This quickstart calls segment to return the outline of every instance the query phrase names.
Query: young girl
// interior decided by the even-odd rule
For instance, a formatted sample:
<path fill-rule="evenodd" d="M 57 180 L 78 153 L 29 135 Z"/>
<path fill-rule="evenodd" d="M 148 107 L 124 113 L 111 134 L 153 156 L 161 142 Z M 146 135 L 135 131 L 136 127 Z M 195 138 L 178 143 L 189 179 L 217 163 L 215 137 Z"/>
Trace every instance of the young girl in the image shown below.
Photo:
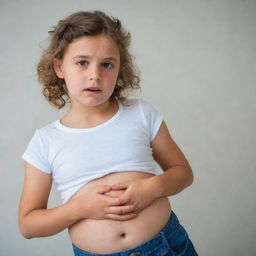
<path fill-rule="evenodd" d="M 25 180 L 19 208 L 19 225 L 22 235 L 27 238 L 50 236 L 68 228 L 75 256 L 104 255 L 197 255 L 191 241 L 172 210 L 167 196 L 175 195 L 191 184 L 193 180 L 192 170 L 186 158 L 170 136 L 166 125 L 158 111 L 143 99 L 127 99 L 126 90 L 139 88 L 139 78 L 136 74 L 128 49 L 131 35 L 123 29 L 119 20 L 108 16 L 100 11 L 75 13 L 58 23 L 50 33 L 50 44 L 44 52 L 38 65 L 38 77 L 43 86 L 43 93 L 49 103 L 60 109 L 69 103 L 69 109 L 62 118 L 36 130 L 22 157 L 25 161 Z M 52 182 L 55 182 L 63 200 L 63 205 L 47 210 L 47 204 Z M 162 175 L 156 175 L 154 159 L 163 169 Z"/>

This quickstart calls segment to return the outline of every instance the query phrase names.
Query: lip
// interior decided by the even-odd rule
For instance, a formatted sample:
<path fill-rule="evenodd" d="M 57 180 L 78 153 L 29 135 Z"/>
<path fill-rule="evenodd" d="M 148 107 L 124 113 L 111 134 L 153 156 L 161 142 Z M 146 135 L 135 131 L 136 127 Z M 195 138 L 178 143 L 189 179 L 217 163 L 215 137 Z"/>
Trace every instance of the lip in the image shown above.
<path fill-rule="evenodd" d="M 99 94 L 102 92 L 101 90 L 97 91 L 91 91 L 84 89 L 84 92 L 92 95 Z"/>
<path fill-rule="evenodd" d="M 95 85 L 91 86 L 90 86 L 86 88 L 83 89 L 85 90 L 92 89 L 96 89 L 100 90 L 102 89 L 98 86 Z"/>

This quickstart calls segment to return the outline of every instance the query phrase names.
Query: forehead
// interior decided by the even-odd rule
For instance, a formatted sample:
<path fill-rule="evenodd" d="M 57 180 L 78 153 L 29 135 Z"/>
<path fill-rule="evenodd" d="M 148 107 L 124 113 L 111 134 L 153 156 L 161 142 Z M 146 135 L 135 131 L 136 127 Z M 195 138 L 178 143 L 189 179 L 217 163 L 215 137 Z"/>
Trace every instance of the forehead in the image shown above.
<path fill-rule="evenodd" d="M 66 51 L 65 55 L 66 55 L 72 58 L 75 55 L 86 55 L 94 57 L 112 57 L 119 58 L 120 54 L 119 49 L 116 43 L 109 37 L 105 35 L 97 35 L 95 36 L 84 36 L 74 40 L 72 43 L 70 43 Z"/>

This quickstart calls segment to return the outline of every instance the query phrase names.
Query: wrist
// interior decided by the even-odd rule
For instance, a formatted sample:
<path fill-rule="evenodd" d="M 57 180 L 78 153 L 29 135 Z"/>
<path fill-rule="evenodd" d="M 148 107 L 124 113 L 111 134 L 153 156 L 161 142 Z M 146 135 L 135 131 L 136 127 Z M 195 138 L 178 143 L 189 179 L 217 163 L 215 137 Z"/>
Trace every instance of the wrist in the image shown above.
<path fill-rule="evenodd" d="M 161 183 L 161 180 L 159 176 L 157 175 L 155 176 L 153 176 L 149 178 L 150 187 L 151 189 L 151 193 L 153 197 L 153 200 L 166 196 L 164 194 L 163 187 Z"/>
<path fill-rule="evenodd" d="M 67 207 L 69 208 L 70 216 L 74 222 L 74 223 L 82 219 L 83 218 L 85 217 L 80 213 L 82 213 L 81 208 L 79 201 L 80 200 L 72 199 L 66 203 Z"/>

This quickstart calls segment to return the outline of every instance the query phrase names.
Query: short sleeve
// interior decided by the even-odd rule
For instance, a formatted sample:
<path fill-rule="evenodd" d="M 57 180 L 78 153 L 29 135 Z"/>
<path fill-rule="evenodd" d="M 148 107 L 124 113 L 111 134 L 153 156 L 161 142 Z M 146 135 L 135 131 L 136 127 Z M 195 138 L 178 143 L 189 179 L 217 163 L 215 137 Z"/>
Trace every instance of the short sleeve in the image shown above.
<path fill-rule="evenodd" d="M 162 123 L 163 119 L 163 115 L 149 103 L 148 102 L 144 100 L 140 100 L 140 105 L 145 118 L 145 122 L 147 127 L 148 127 L 150 136 L 150 141 L 152 141 L 155 137 Z"/>
<path fill-rule="evenodd" d="M 41 139 L 40 133 L 38 129 L 37 128 L 33 136 L 29 142 L 27 147 L 25 151 L 22 156 L 22 158 L 35 167 L 40 170 L 46 173 L 50 174 L 51 170 L 49 162 L 47 158 L 47 154 L 48 150 L 46 144 L 42 138 Z"/>

